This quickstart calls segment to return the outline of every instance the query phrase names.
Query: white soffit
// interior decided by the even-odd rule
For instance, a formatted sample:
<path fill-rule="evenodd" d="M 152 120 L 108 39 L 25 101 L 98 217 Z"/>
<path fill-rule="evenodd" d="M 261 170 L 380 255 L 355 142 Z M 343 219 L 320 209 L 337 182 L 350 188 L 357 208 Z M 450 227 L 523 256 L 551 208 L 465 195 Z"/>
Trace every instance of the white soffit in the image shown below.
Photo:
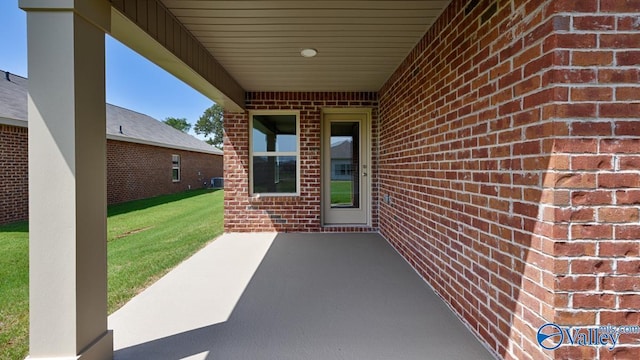
<path fill-rule="evenodd" d="M 380 0 L 358 1 L 339 0 L 305 1 L 238 0 L 234 1 L 199 0 L 161 0 L 168 9 L 210 52 L 246 91 L 377 91 L 394 71 L 450 2 L 450 0 L 390 1 Z M 305 58 L 300 55 L 300 51 L 307 48 L 317 49 L 318 55 L 312 58 Z"/>

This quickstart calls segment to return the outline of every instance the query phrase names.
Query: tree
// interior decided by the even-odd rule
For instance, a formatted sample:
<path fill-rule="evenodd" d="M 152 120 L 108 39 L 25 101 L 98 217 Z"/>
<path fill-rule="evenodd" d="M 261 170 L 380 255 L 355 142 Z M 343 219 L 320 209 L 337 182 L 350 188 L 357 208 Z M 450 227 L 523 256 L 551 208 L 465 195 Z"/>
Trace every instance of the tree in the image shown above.
<path fill-rule="evenodd" d="M 223 141 L 223 108 L 217 104 L 213 104 L 210 108 L 206 109 L 203 114 L 196 123 L 193 130 L 198 134 L 203 135 L 208 138 L 206 142 L 221 149 Z"/>
<path fill-rule="evenodd" d="M 191 126 L 191 124 L 184 118 L 177 118 L 169 117 L 162 121 L 167 125 L 171 126 L 176 129 L 185 133 L 186 133 L 190 130 Z"/>

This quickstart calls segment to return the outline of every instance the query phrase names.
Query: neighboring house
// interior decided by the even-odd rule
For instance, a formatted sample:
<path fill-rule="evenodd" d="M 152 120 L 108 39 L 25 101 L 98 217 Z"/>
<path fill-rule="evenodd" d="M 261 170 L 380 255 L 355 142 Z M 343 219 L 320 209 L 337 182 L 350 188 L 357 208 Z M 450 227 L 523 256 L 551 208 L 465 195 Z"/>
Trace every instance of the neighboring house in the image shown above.
<path fill-rule="evenodd" d="M 340 142 L 336 143 L 331 146 L 331 180 L 340 181 L 347 181 L 352 180 L 353 169 L 352 150 L 353 143 L 349 140 L 345 140 Z"/>
<path fill-rule="evenodd" d="M 109 204 L 116 203 L 209 186 L 212 177 L 223 177 L 222 151 L 206 143 L 143 114 L 116 106 L 107 103 L 106 109 L 107 115 L 106 133 L 107 141 L 107 196 Z M 28 219 L 28 207 L 27 79 L 3 71 L 0 83 L 0 224 Z"/>

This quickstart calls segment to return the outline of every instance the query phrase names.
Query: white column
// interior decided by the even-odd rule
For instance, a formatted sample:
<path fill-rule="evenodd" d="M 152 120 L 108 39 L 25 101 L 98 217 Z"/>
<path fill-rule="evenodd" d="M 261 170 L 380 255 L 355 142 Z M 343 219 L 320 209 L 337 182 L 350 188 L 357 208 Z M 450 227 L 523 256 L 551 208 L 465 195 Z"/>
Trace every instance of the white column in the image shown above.
<path fill-rule="evenodd" d="M 111 359 L 113 355 L 112 333 L 107 330 L 106 201 L 105 31 L 110 27 L 110 3 L 105 0 L 20 0 L 20 7 L 27 11 L 29 88 L 28 109 L 29 130 L 30 284 L 30 359 Z"/>

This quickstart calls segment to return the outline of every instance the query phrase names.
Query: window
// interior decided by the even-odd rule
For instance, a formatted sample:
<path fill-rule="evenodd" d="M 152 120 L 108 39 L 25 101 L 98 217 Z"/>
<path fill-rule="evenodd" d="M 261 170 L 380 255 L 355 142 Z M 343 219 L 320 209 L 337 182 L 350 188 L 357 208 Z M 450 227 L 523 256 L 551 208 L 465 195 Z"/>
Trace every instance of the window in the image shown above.
<path fill-rule="evenodd" d="M 352 164 L 335 164 L 335 173 L 336 175 L 347 176 L 351 176 L 352 174 Z"/>
<path fill-rule="evenodd" d="M 172 155 L 172 178 L 173 182 L 179 182 L 180 180 L 180 155 Z"/>
<path fill-rule="evenodd" d="M 266 111 L 264 112 L 251 112 L 250 117 L 250 135 L 251 163 L 250 180 L 251 194 L 284 195 L 299 195 L 299 114 L 295 112 L 282 112 Z"/>

